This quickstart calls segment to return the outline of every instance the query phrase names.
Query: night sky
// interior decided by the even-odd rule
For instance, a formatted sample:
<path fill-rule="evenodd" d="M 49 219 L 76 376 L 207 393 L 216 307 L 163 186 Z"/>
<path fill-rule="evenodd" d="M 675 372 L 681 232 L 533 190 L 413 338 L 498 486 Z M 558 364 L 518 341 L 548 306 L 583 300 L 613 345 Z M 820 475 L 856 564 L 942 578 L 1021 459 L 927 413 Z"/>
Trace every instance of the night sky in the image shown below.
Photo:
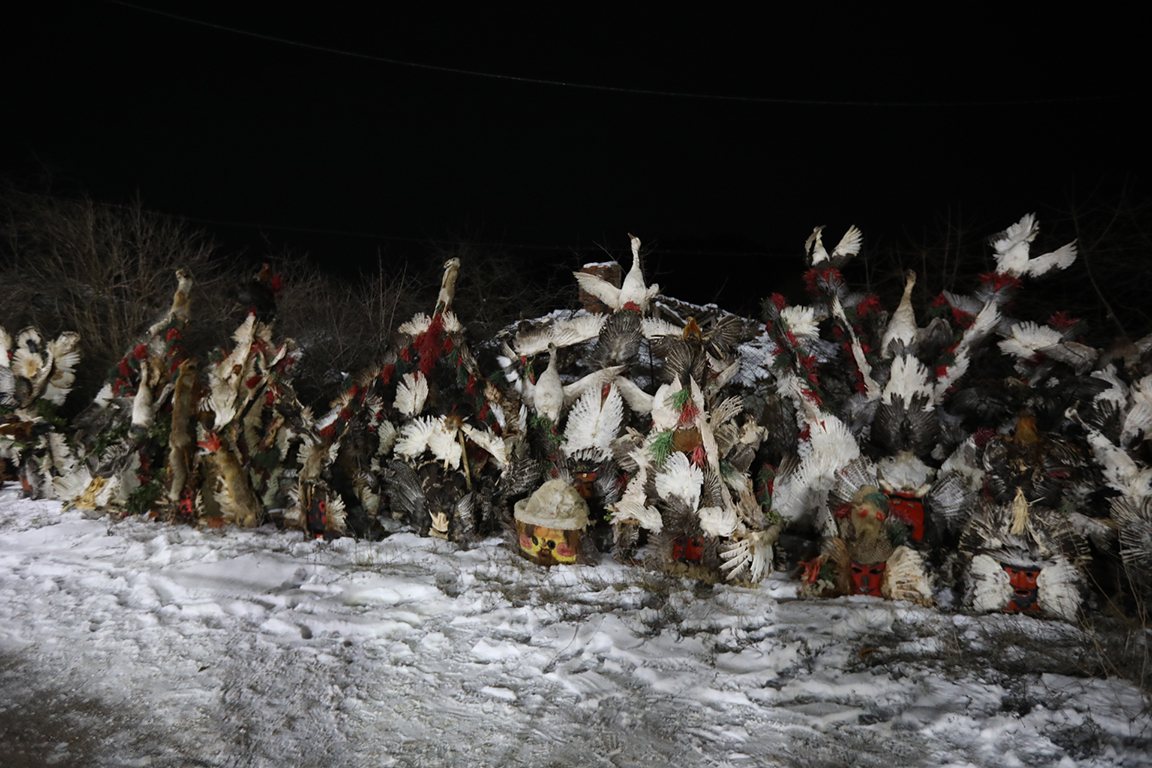
<path fill-rule="evenodd" d="M 1135 18 L 1011 14 L 960 16 L 963 6 L 933 7 L 932 16 L 733 14 L 721 12 L 596 14 L 549 4 L 533 11 L 456 10 L 350 12 L 334 4 L 217 10 L 194 3 L 140 3 L 191 19 L 297 43 L 257 38 L 112 2 L 43 0 L 16 11 L 6 6 L 1 24 L 0 176 L 33 187 L 50 174 L 53 189 L 119 203 L 138 193 L 148 208 L 187 217 L 229 247 L 258 252 L 293 247 L 345 272 L 429 250 L 428 241 L 457 236 L 503 245 L 543 265 L 602 260 L 601 243 L 626 262 L 628 231 L 655 247 L 651 269 L 670 294 L 697 301 L 771 291 L 774 275 L 790 272 L 813 225 L 827 224 L 832 243 L 850 223 L 861 225 L 867 244 L 907 242 L 949 214 L 993 232 L 1034 211 L 1107 196 L 1148 192 L 1147 71 Z M 597 86 L 578 88 L 441 71 L 410 64 Z"/>

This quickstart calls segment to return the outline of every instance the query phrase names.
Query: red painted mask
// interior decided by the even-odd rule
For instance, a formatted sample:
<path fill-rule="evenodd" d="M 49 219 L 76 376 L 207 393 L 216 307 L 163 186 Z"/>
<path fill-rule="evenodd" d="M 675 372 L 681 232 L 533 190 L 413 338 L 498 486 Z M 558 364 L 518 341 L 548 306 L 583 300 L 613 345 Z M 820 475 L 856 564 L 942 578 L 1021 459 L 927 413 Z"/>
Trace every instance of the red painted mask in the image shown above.
<path fill-rule="evenodd" d="M 881 562 L 869 564 L 861 564 L 853 561 L 851 565 L 852 579 L 854 587 L 854 594 L 868 595 L 881 597 L 881 587 L 886 566 L 886 562 Z"/>
<path fill-rule="evenodd" d="M 675 561 L 689 563 L 701 563 L 703 552 L 702 540 L 686 536 L 680 536 L 673 541 L 672 550 L 672 559 Z"/>
<path fill-rule="evenodd" d="M 1038 602 L 1038 589 L 1037 580 L 1041 569 L 1032 568 L 1026 569 L 1001 564 L 1007 573 L 1014 591 L 1014 597 L 1003 610 L 1007 612 L 1036 613 L 1040 611 L 1040 606 Z"/>

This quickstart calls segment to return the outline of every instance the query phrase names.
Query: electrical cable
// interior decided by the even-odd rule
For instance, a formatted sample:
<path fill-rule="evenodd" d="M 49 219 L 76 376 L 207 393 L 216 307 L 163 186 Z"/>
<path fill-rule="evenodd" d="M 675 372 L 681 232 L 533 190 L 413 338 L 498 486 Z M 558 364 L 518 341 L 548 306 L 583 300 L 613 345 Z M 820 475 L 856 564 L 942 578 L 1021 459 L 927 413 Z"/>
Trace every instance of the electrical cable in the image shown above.
<path fill-rule="evenodd" d="M 105 0 L 110 3 L 179 21 L 239 35 L 320 52 L 405 67 L 458 75 L 538 85 L 633 95 L 734 102 L 823 107 L 920 108 L 945 108 L 996 107 L 1095 102 L 1126 98 L 1133 95 L 1128 93 L 1110 93 L 1080 96 L 1009 100 L 935 101 L 881 101 L 804 99 L 697 93 L 568 82 L 541 78 L 502 74 L 408 61 L 313 44 L 242 29 L 146 7 L 121 0 Z"/>

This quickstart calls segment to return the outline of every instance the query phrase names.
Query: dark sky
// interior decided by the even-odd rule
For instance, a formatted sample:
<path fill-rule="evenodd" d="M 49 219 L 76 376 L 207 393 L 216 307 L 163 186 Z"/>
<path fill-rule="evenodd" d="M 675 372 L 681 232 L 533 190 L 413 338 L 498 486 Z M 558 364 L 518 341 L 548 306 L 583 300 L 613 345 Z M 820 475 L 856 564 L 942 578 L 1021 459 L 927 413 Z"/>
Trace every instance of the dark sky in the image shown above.
<path fill-rule="evenodd" d="M 565 249 L 606 243 L 623 257 L 629 231 L 669 253 L 653 267 L 673 295 L 704 301 L 698 287 L 770 282 L 774 263 L 770 256 L 672 256 L 678 249 L 796 255 L 814 224 L 827 224 L 833 240 L 852 222 L 862 226 L 867 240 L 894 242 L 949 211 L 1002 228 L 1029 211 L 1130 188 L 1142 194 L 1149 180 L 1147 73 L 1135 17 L 1006 13 L 964 17 L 966 6 L 927 6 L 917 15 L 676 12 L 596 14 L 549 4 L 535 11 L 381 10 L 354 13 L 336 5 L 236 4 L 232 11 L 142 0 L 140 4 L 213 24 L 357 54 L 349 56 L 247 36 L 105 1 L 40 0 L 18 11 L 6 6 L 0 26 L 0 173 L 25 184 L 51 168 L 57 186 L 116 202 L 139 193 L 147 207 L 196 219 L 263 225 L 263 229 L 204 224 L 227 244 L 248 245 L 264 236 L 345 268 L 420 246 L 409 242 L 460 234 L 525 249 L 533 259 L 576 266 L 581 259 Z M 726 100 L 563 87 L 404 66 L 371 57 L 495 74 L 627 89 L 737 97 Z M 284 227 L 374 234 L 377 238 L 295 232 Z"/>

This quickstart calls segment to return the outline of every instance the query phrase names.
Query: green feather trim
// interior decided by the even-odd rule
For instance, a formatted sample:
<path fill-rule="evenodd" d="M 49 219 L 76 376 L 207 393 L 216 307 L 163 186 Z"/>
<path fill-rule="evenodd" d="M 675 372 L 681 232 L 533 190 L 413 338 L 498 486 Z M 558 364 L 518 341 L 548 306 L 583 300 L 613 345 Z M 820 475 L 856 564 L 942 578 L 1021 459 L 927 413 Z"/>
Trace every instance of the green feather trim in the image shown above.
<path fill-rule="evenodd" d="M 886 526 L 885 531 L 889 541 L 894 547 L 904 545 L 908 539 L 909 533 L 909 528 L 904 522 L 897 520 L 889 520 Z"/>
<path fill-rule="evenodd" d="M 658 467 L 662 467 L 670 455 L 673 451 L 673 432 L 671 430 L 660 433 L 650 445 L 649 451 L 654 463 Z"/>
<path fill-rule="evenodd" d="M 37 414 L 41 419 L 61 428 L 66 427 L 66 420 L 58 414 L 58 407 L 53 403 L 44 399 L 37 399 L 35 407 Z"/>

